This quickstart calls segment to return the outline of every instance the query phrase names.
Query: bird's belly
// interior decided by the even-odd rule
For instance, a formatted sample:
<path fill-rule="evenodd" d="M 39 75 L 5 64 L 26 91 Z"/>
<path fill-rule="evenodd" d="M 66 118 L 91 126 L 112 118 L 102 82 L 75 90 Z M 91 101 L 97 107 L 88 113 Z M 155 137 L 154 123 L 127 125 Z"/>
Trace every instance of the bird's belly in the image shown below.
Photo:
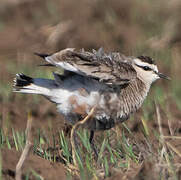
<path fill-rule="evenodd" d="M 69 91 L 62 93 L 62 96 L 57 104 L 58 111 L 65 116 L 65 118 L 69 123 L 74 124 L 78 121 L 83 120 L 84 116 L 85 118 L 94 106 L 95 107 L 95 111 L 93 115 L 90 120 L 86 123 L 86 127 L 93 130 L 103 130 L 112 128 L 117 122 L 123 121 L 128 118 L 127 117 L 127 116 L 120 117 L 119 115 L 120 105 L 121 105 L 118 97 L 115 93 L 102 94 L 98 91 L 93 91 L 89 93 L 85 92 L 86 91 L 82 89 L 78 89 L 80 90 L 72 92 Z"/>
<path fill-rule="evenodd" d="M 60 95 L 58 102 L 57 99 L 59 98 L 55 98 L 56 100 L 57 107 L 59 112 L 66 116 L 69 114 L 76 114 L 83 117 L 89 113 L 92 108 L 98 104 L 100 97 L 99 93 L 97 91 L 93 91 L 89 93 L 84 90 L 86 89 L 81 88 L 76 91 L 70 92 L 72 91 L 62 90 L 65 92 L 61 92 L 61 97 Z M 71 122 L 71 117 L 69 117 L 69 118 Z"/>

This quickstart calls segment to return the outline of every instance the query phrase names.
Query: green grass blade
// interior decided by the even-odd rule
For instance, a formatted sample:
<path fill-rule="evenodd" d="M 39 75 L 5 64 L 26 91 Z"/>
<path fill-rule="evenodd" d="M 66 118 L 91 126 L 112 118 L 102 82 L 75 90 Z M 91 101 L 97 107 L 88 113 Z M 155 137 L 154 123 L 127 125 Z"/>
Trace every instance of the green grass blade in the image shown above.
<path fill-rule="evenodd" d="M 71 155 L 69 151 L 68 144 L 65 138 L 63 131 L 62 130 L 59 134 L 60 143 L 59 141 L 60 145 L 60 148 L 61 146 L 64 155 L 69 163 L 71 162 Z"/>
<path fill-rule="evenodd" d="M 108 161 L 106 155 L 104 158 L 104 167 L 105 173 L 105 177 L 108 177 L 109 175 L 109 166 Z"/>
<path fill-rule="evenodd" d="M 87 134 L 88 131 L 87 130 L 83 130 L 83 133 L 77 132 L 78 135 L 82 143 L 86 149 L 90 154 L 91 151 L 91 147 L 89 142 L 88 133 Z"/>
<path fill-rule="evenodd" d="M 112 164 L 116 163 L 116 161 L 113 154 L 112 149 L 108 143 L 107 146 L 106 146 L 110 154 L 110 159 L 111 163 L 114 163 Z"/>
<path fill-rule="evenodd" d="M 98 162 L 102 159 L 103 153 L 107 143 L 107 140 L 104 138 L 100 151 L 98 155 Z"/>
<path fill-rule="evenodd" d="M 16 150 L 17 151 L 19 151 L 18 145 L 15 133 L 13 127 L 12 130 L 13 138 Z"/>
<path fill-rule="evenodd" d="M 10 144 L 8 136 L 6 136 L 6 142 L 8 149 L 11 149 L 11 144 Z"/>

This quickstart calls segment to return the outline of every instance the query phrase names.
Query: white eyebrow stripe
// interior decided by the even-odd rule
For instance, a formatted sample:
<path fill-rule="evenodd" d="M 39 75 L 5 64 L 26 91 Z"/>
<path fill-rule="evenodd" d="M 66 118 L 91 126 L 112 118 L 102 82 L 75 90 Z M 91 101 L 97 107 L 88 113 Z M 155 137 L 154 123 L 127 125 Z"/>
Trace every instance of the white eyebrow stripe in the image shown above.
<path fill-rule="evenodd" d="M 158 72 L 158 69 L 156 65 L 147 63 L 140 60 L 141 59 L 135 58 L 137 59 L 134 59 L 135 64 L 139 66 L 143 66 L 141 67 L 146 66 L 147 66 L 151 68 L 153 71 Z"/>
<path fill-rule="evenodd" d="M 135 64 L 139 65 L 140 66 L 148 66 L 151 67 L 149 66 L 153 67 L 153 66 L 147 63 L 142 61 L 139 59 L 134 59 Z"/>

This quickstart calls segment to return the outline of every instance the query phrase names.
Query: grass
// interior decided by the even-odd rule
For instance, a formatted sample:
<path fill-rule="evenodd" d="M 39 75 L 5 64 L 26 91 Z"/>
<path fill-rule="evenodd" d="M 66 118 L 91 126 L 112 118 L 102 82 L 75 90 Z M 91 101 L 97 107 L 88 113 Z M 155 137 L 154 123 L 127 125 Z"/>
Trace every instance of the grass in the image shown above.
<path fill-rule="evenodd" d="M 111 168 L 117 169 L 117 171 L 122 170 L 126 172 L 130 168 L 133 163 L 139 165 L 142 161 L 139 156 L 139 154 L 135 152 L 134 144 L 134 140 L 131 132 L 132 142 L 127 136 L 131 133 L 130 129 L 125 125 L 124 125 L 122 130 L 121 139 L 116 142 L 116 144 L 111 141 L 112 136 L 117 135 L 111 130 L 107 131 L 104 135 L 102 143 L 98 144 L 96 142 L 96 147 L 99 153 L 97 161 L 96 161 L 89 142 L 89 134 L 87 130 L 83 129 L 78 132 L 79 142 L 79 147 L 76 152 L 76 156 L 78 167 L 76 175 L 80 176 L 81 179 L 90 179 L 95 176 L 98 180 L 101 177 L 107 177 L 111 176 Z M 34 145 L 33 150 L 35 154 L 47 160 L 55 163 L 58 161 L 63 162 L 69 173 L 68 177 L 76 174 L 72 174 L 72 157 L 70 144 L 68 136 L 67 138 L 62 130 L 59 132 L 58 141 L 58 145 L 53 135 L 47 139 L 45 141 L 50 142 L 53 138 L 53 146 L 49 144 L 46 149 L 43 147 L 45 135 L 38 131 L 38 135 L 37 139 L 34 139 Z M 176 154 L 180 153 L 176 148 L 174 149 L 172 145 L 164 146 L 166 145 L 163 138 L 163 135 L 159 135 L 158 131 L 155 137 L 160 144 L 160 148 L 158 150 L 158 157 L 160 153 L 160 163 L 167 166 L 168 164 L 168 174 L 175 179 L 177 179 L 177 175 L 174 169 L 175 166 L 173 162 L 174 153 L 176 152 Z M 10 149 L 15 148 L 16 150 L 21 152 L 24 146 L 26 141 L 25 132 L 21 132 L 15 131 L 12 127 L 12 137 L 5 135 L 1 128 L 0 135 L 0 147 Z M 30 173 L 37 179 L 42 179 L 42 177 L 32 170 L 26 174 L 26 179 L 29 179 Z M 149 133 L 145 133 L 148 131 L 146 125 L 143 125 L 145 132 L 144 135 L 147 139 L 149 144 Z M 164 173 L 159 175 L 161 178 L 166 177 Z M 54 149 L 51 153 L 48 149 Z M 151 154 L 155 152 L 151 152 L 149 156 L 153 158 Z M 0 160 L 0 169 L 2 164 Z M 57 146 L 59 152 L 57 154 Z M 143 124 L 145 123 L 143 119 L 142 121 Z M 125 135 L 126 131 L 129 133 Z M 162 130 L 159 132 L 163 133 Z"/>
<path fill-rule="evenodd" d="M 122 152 L 120 142 L 118 146 L 113 148 L 108 141 L 108 133 L 104 138 L 102 143 L 97 148 L 99 152 L 97 163 L 95 162 L 94 155 L 92 151 L 91 146 L 88 140 L 89 136 L 87 135 L 89 134 L 87 130 L 81 130 L 78 134 L 80 140 L 80 144 L 79 149 L 76 153 L 76 157 L 78 164 L 78 169 L 80 173 L 81 178 L 85 179 L 88 177 L 95 176 L 97 175 L 96 168 L 102 169 L 105 175 L 103 176 L 108 177 L 109 175 L 110 165 L 119 167 L 119 161 L 120 163 L 122 158 L 121 156 Z M 69 140 L 64 134 L 62 130 L 59 134 L 59 141 L 58 148 L 61 152 L 60 157 L 56 157 L 57 155 L 48 151 L 49 148 L 53 148 L 55 151 L 55 147 L 50 146 L 45 149 L 42 147 L 42 143 L 43 135 L 38 132 L 40 136 L 36 139 L 34 139 L 35 143 L 33 149 L 35 154 L 45 159 L 54 162 L 58 161 L 55 159 L 63 160 L 66 165 L 70 165 L 72 162 L 71 148 L 70 145 Z M 2 130 L 0 134 L 1 144 L 1 148 L 6 148 L 10 149 L 15 148 L 16 150 L 21 152 L 25 144 L 26 139 L 25 132 L 19 132 L 12 129 L 12 137 L 5 136 Z M 136 157 L 132 149 L 132 145 L 129 145 L 124 135 L 123 136 L 122 143 L 124 144 L 125 152 L 127 152 L 127 156 L 137 162 Z M 126 167 L 126 165 L 122 164 L 121 167 Z M 45 140 L 48 142 L 52 138 Z M 98 167 L 93 167 L 94 164 Z"/>

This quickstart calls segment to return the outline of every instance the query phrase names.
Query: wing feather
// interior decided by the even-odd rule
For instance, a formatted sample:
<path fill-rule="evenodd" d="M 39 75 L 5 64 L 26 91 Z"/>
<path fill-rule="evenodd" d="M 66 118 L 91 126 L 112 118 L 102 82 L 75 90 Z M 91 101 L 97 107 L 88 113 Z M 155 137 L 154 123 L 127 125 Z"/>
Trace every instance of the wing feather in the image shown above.
<path fill-rule="evenodd" d="M 51 55 L 44 56 L 43 58 L 50 64 L 54 66 L 62 68 L 68 71 L 74 72 L 81 75 L 86 76 L 97 79 L 102 82 L 109 84 L 120 85 L 129 83 L 131 81 L 135 80 L 137 75 L 135 70 L 132 66 L 130 60 L 133 58 L 125 56 L 119 53 L 112 53 L 106 54 L 102 48 L 101 47 L 98 51 L 94 50 L 91 52 L 86 51 L 83 49 L 80 51 L 75 51 L 75 49 L 71 48 L 67 48 Z"/>

